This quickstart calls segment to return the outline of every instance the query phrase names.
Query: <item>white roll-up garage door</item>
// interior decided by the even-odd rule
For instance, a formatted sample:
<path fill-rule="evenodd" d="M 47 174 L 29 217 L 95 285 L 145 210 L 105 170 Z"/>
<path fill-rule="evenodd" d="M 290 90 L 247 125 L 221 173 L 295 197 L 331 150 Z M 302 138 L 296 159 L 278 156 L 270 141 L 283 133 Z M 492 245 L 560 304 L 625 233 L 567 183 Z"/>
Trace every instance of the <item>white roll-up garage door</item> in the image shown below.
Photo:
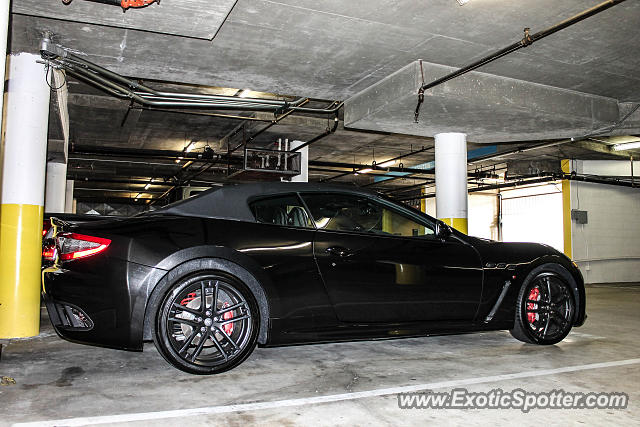
<path fill-rule="evenodd" d="M 502 236 L 504 242 L 534 242 L 547 244 L 563 252 L 563 226 L 562 193 L 560 184 L 549 184 L 540 186 L 503 191 L 501 204 L 502 222 Z"/>

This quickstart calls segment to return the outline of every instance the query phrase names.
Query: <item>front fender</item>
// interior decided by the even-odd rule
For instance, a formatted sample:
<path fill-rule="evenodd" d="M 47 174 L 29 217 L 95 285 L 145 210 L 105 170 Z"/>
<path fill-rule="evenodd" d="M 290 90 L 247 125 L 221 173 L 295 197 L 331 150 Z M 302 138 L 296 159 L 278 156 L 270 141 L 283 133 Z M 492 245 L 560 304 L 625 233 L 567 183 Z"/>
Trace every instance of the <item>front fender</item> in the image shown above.
<path fill-rule="evenodd" d="M 576 315 L 574 319 L 574 326 L 581 326 L 585 319 L 585 297 L 584 282 L 580 272 L 565 255 L 546 245 L 526 243 L 512 243 L 484 242 L 479 241 L 477 247 L 483 260 L 485 282 L 483 289 L 483 295 L 477 318 L 478 323 L 485 320 L 489 312 L 494 308 L 505 283 L 510 282 L 507 292 L 492 318 L 491 323 L 512 323 L 515 318 L 515 302 L 521 287 L 531 272 L 542 265 L 549 264 L 561 266 L 566 275 L 565 279 L 570 283 L 574 291 L 574 296 L 576 303 Z"/>

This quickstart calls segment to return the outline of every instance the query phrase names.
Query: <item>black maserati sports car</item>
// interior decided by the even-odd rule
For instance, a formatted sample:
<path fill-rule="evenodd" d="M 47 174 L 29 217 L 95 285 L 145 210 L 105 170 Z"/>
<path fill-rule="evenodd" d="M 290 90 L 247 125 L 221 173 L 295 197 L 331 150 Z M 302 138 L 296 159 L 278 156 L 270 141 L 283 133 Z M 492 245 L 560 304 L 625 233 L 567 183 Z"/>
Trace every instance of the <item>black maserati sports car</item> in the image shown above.
<path fill-rule="evenodd" d="M 306 183 L 261 183 L 220 187 L 137 217 L 86 222 L 67 222 L 52 217 L 42 251 L 49 264 L 43 271 L 43 294 L 52 323 L 59 335 L 69 340 L 129 350 L 142 350 L 144 341 L 152 340 L 163 357 L 178 369 L 197 374 L 213 374 L 234 368 L 249 356 L 256 345 L 269 346 L 415 336 L 485 330 L 510 330 L 514 337 L 528 343 L 553 344 L 562 340 L 573 326 L 580 326 L 585 320 L 585 295 L 582 275 L 569 258 L 549 246 L 530 243 L 501 243 L 468 236 L 421 212 L 377 194 L 353 188 Z"/>

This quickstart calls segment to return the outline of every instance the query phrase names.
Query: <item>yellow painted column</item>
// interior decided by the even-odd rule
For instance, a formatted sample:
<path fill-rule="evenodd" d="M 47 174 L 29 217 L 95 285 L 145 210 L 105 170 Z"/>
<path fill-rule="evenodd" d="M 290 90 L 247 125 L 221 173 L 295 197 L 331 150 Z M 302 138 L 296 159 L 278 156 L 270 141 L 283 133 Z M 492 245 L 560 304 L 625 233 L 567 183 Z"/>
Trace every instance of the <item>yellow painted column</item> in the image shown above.
<path fill-rule="evenodd" d="M 466 218 L 438 218 L 440 219 L 447 224 L 452 227 L 459 231 L 464 232 L 462 233 L 468 234 L 468 219 Z"/>
<path fill-rule="evenodd" d="M 563 229 L 564 251 L 565 255 L 572 259 L 572 233 L 571 210 L 571 182 L 565 178 L 562 182 L 563 217 Z M 571 174 L 571 160 L 567 159 L 561 160 L 561 169 L 564 174 Z"/>
<path fill-rule="evenodd" d="M 40 278 L 42 227 L 50 89 L 45 80 L 44 65 L 37 63 L 41 57 L 31 54 L 21 53 L 8 57 L 8 82 L 4 110 L 4 136 L 1 147 L 2 155 L 2 185 L 0 199 L 0 338 L 14 338 L 32 336 L 39 334 L 40 306 Z"/>
<path fill-rule="evenodd" d="M 435 135 L 435 169 L 436 191 L 436 213 L 437 217 L 452 227 L 464 233 L 468 233 L 468 196 L 467 173 L 467 152 L 466 133 L 441 133 Z"/>

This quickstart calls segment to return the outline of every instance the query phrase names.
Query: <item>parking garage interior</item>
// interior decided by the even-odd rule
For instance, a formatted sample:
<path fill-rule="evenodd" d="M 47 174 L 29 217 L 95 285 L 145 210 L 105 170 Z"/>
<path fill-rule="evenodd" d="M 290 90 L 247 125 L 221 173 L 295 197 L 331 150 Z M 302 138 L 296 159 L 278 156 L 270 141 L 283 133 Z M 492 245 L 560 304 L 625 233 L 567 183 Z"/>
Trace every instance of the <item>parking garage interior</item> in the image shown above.
<path fill-rule="evenodd" d="M 167 0 L 6 0 L 0 12 L 0 45 L 7 46 L 2 124 L 0 248 L 0 425 L 161 424 L 226 425 L 374 425 L 540 423 L 632 424 L 640 419 L 640 363 L 637 336 L 640 275 L 640 47 L 633 36 L 640 23 L 640 4 L 635 0 L 584 1 L 429 0 L 417 1 Z M 80 345 L 57 337 L 40 296 L 43 264 L 42 239 L 55 216 L 72 222 L 135 217 L 213 189 L 247 183 L 284 181 L 334 184 L 372 192 L 417 209 L 470 236 L 502 242 L 536 242 L 555 249 L 572 259 L 585 281 L 587 321 L 557 345 L 537 346 L 516 341 L 505 331 L 257 349 L 240 367 L 214 376 L 197 376 L 171 369 L 150 341 L 140 353 Z M 472 392 L 522 389 L 528 392 L 625 393 L 629 402 L 623 409 L 511 408 L 401 409 L 398 396 L 403 393 L 446 392 L 463 388 Z"/>

